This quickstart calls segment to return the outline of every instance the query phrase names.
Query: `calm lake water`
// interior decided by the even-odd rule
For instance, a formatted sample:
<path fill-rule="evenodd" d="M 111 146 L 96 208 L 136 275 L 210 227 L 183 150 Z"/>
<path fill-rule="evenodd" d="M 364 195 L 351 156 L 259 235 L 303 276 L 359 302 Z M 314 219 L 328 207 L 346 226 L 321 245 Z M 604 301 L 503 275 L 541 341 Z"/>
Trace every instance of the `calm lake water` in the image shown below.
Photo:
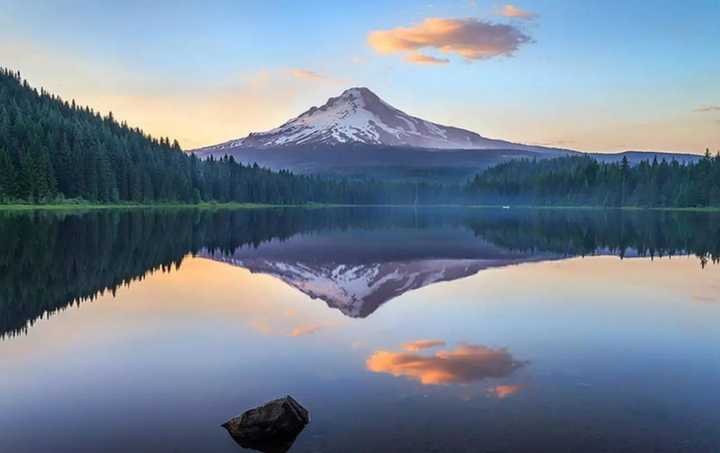
<path fill-rule="evenodd" d="M 0 216 L 0 452 L 155 452 L 242 451 L 219 424 L 251 407 L 290 393 L 311 412 L 311 422 L 292 445 L 293 452 L 404 451 L 536 452 L 540 451 L 619 452 L 719 452 L 720 448 L 720 268 L 720 215 L 704 213 L 473 209 L 290 209 L 241 211 L 165 210 L 102 211 L 83 214 L 7 213 Z"/>

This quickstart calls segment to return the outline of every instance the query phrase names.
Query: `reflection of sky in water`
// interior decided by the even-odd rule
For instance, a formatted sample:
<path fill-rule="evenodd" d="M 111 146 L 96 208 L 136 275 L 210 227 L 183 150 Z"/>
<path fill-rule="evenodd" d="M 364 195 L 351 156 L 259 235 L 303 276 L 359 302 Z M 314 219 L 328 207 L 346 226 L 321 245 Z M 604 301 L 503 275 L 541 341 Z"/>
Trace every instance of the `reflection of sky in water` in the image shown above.
<path fill-rule="evenodd" d="M 482 271 L 471 277 L 427 286 L 390 300 L 365 319 L 351 319 L 274 278 L 206 259 L 187 259 L 179 271 L 157 273 L 118 291 L 116 299 L 107 294 L 35 324 L 27 334 L 0 341 L 0 426 L 0 451 L 74 451 L 82 449 L 180 451 L 234 451 L 238 448 L 217 425 L 248 407 L 290 392 L 311 411 L 313 420 L 297 441 L 293 451 L 330 451 L 393 448 L 413 450 L 479 445 L 489 448 L 536 452 L 539 445 L 589 451 L 598 444 L 621 452 L 642 449 L 650 440 L 670 452 L 683 441 L 690 451 L 715 451 L 720 445 L 717 381 L 720 376 L 720 307 L 718 303 L 718 267 L 699 268 L 697 259 L 679 257 L 657 260 L 598 257 L 525 264 Z"/>

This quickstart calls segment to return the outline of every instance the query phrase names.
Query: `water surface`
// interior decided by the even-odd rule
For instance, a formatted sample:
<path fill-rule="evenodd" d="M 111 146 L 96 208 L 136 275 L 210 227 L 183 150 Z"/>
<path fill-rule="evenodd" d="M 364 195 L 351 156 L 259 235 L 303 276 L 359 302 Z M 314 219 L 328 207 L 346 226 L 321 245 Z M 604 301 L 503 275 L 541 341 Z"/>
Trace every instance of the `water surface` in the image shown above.
<path fill-rule="evenodd" d="M 0 215 L 0 452 L 138 451 L 242 451 L 219 425 L 245 409 L 289 393 L 310 409 L 312 421 L 292 446 L 292 451 L 660 451 L 720 452 L 720 328 L 720 215 L 705 213 L 528 210 L 376 209 L 346 209 L 227 211 L 189 210 L 106 211 L 81 214 L 21 213 Z"/>

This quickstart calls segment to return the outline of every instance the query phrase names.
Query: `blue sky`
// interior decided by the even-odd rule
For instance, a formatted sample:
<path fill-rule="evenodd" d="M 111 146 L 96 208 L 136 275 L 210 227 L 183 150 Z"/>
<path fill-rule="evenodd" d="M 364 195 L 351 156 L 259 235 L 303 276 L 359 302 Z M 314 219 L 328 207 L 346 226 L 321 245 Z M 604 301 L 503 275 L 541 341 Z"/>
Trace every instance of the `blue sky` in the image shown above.
<path fill-rule="evenodd" d="M 79 0 L 25 1 L 0 0 L 0 64 L 21 71 L 32 83 L 127 120 L 155 134 L 177 137 L 189 148 L 242 136 L 253 130 L 269 129 L 353 85 L 366 86 L 405 112 L 438 122 L 468 128 L 488 137 L 598 151 L 651 149 L 699 152 L 720 147 L 720 1 L 512 1 L 513 9 L 528 15 L 507 17 L 508 2 L 470 0 L 330 2 L 263 1 L 168 2 L 103 2 Z M 500 47 L 497 55 L 470 59 L 465 48 L 458 50 L 457 38 L 484 49 L 476 31 L 495 37 L 496 25 L 529 38 L 512 49 Z M 423 22 L 432 17 L 467 28 L 467 33 L 451 39 Z M 393 40 L 390 53 L 384 53 L 368 39 L 374 30 Z M 449 62 L 441 64 L 419 64 L 406 61 L 412 54 Z M 406 44 L 420 35 L 429 45 Z"/>

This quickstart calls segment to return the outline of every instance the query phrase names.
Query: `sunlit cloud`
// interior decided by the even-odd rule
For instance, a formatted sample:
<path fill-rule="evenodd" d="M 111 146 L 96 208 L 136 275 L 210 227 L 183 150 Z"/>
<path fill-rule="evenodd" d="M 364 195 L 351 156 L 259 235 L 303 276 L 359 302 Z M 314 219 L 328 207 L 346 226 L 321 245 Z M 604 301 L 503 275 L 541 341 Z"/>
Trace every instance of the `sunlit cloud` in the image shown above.
<path fill-rule="evenodd" d="M 451 19 L 439 18 L 429 18 L 415 26 L 373 31 L 369 34 L 368 41 L 371 47 L 377 52 L 383 54 L 406 53 L 406 60 L 412 61 L 412 54 L 420 55 L 420 60 L 424 55 L 416 53 L 422 49 L 434 49 L 447 54 L 454 54 L 464 58 L 469 61 L 486 59 L 502 56 L 510 57 L 524 44 L 529 43 L 532 39 L 515 26 L 506 24 L 497 24 L 472 18 Z"/>
<path fill-rule="evenodd" d="M 704 113 L 711 112 L 720 112 L 720 105 L 706 105 L 697 108 L 693 111 L 698 112 Z"/>
<path fill-rule="evenodd" d="M 416 341 L 405 343 L 401 346 L 403 350 L 415 352 L 420 350 L 427 349 L 439 346 L 445 346 L 446 342 L 442 340 L 416 340 Z"/>
<path fill-rule="evenodd" d="M 538 15 L 532 12 L 524 10 L 512 4 L 507 4 L 502 7 L 500 14 L 501 16 L 520 19 L 529 20 L 535 19 Z"/>
<path fill-rule="evenodd" d="M 467 383 L 488 378 L 498 378 L 507 376 L 525 363 L 515 360 L 504 348 L 494 349 L 481 345 L 461 344 L 453 350 L 441 350 L 430 356 L 425 356 L 412 352 L 397 352 L 381 350 L 375 352 L 367 359 L 366 364 L 367 369 L 373 372 L 390 374 L 398 377 L 406 377 L 420 382 L 424 384 L 448 384 Z"/>
<path fill-rule="evenodd" d="M 500 385 L 490 389 L 489 392 L 490 394 L 499 399 L 504 399 L 510 396 L 517 394 L 521 390 L 521 386 L 517 385 Z"/>
<path fill-rule="evenodd" d="M 322 80 L 327 79 L 327 77 L 316 72 L 310 70 L 299 68 L 295 68 L 290 70 L 290 74 L 294 77 L 298 79 L 309 80 Z"/>
<path fill-rule="evenodd" d="M 439 58 L 414 52 L 408 54 L 404 57 L 405 61 L 413 63 L 422 64 L 446 64 L 450 62 L 450 60 L 445 58 Z"/>

